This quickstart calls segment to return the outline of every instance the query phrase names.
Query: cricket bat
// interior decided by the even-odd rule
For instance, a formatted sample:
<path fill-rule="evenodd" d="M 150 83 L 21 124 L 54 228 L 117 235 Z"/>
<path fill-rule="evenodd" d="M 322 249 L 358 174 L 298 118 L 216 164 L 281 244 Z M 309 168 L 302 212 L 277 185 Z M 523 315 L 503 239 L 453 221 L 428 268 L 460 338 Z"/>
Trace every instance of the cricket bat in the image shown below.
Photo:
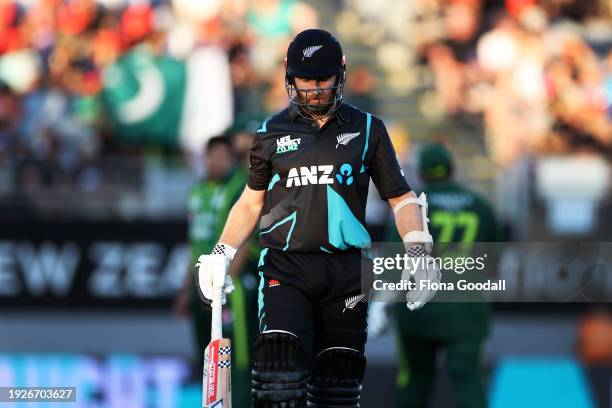
<path fill-rule="evenodd" d="M 231 343 L 229 338 L 222 338 L 222 288 L 215 288 L 215 292 L 212 301 L 212 311 L 211 340 L 205 350 L 203 372 L 203 381 L 202 408 L 231 408 Z"/>

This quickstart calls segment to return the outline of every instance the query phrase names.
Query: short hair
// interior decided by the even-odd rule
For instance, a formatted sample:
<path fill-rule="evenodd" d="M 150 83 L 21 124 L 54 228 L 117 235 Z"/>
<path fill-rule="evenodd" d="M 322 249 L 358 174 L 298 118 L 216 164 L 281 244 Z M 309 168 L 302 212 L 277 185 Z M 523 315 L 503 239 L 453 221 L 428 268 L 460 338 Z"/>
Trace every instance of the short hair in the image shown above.
<path fill-rule="evenodd" d="M 231 150 L 232 145 L 230 140 L 227 136 L 223 135 L 219 136 L 216 136 L 212 137 L 207 141 L 206 148 L 206 152 L 210 151 L 213 148 L 218 145 L 222 145 L 226 147 Z"/>

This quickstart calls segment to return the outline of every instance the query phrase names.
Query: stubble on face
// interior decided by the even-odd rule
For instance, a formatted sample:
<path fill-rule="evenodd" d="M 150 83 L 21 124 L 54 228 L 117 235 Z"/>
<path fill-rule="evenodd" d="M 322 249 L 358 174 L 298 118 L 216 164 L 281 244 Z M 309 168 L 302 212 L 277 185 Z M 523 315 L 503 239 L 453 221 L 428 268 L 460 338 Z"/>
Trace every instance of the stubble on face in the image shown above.
<path fill-rule="evenodd" d="M 333 90 L 328 88 L 334 88 L 336 76 L 334 75 L 329 78 L 321 79 L 295 78 L 295 85 L 297 89 L 306 89 L 309 91 L 297 91 L 297 93 L 300 103 L 316 106 L 317 105 L 329 105 L 332 101 Z"/>

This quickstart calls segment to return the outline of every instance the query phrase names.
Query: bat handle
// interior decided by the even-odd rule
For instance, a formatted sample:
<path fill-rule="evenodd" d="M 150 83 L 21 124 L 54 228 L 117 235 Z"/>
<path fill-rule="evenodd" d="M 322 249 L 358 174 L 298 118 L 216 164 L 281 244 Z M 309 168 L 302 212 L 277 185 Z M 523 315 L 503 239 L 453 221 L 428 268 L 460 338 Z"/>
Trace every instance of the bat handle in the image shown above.
<path fill-rule="evenodd" d="M 222 338 L 222 294 L 223 288 L 214 288 L 213 296 L 212 301 L 212 313 L 211 336 L 211 341 L 216 340 Z"/>

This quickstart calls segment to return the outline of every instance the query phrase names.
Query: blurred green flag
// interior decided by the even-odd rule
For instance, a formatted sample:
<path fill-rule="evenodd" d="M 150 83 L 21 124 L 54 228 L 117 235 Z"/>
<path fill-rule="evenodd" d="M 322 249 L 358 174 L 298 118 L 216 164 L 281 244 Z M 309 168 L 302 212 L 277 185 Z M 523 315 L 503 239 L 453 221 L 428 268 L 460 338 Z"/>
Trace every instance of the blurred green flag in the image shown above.
<path fill-rule="evenodd" d="M 232 122 L 232 108 L 231 85 L 229 77 L 229 69 L 226 55 L 219 50 L 211 47 L 198 49 L 185 61 L 179 60 L 163 55 L 155 55 L 146 47 L 139 47 L 121 57 L 117 62 L 106 69 L 104 75 L 103 99 L 110 119 L 113 125 L 114 135 L 124 141 L 135 143 L 154 143 L 172 147 L 179 146 L 192 150 L 200 150 L 208 138 L 224 131 Z"/>
<path fill-rule="evenodd" d="M 169 146 L 175 146 L 179 144 L 181 120 L 187 79 L 185 63 L 165 56 L 155 56 L 139 49 L 125 55 L 105 71 L 103 95 L 110 118 L 113 122 L 115 135 L 123 140 L 131 142 L 155 142 Z"/>

